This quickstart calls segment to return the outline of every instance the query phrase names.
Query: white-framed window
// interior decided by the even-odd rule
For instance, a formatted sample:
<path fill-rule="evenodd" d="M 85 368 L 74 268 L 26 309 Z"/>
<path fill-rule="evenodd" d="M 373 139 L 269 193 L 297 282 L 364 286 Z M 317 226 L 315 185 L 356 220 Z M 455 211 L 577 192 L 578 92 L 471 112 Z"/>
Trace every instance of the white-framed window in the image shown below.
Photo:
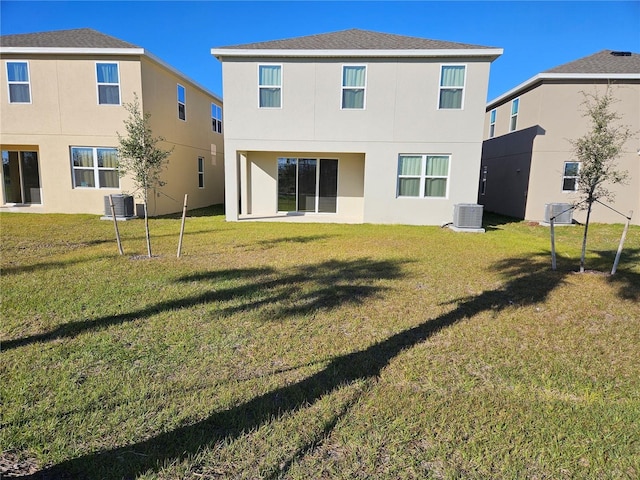
<path fill-rule="evenodd" d="M 100 62 L 96 62 L 96 73 L 98 96 L 98 104 L 103 105 L 120 105 L 120 92 L 119 69 L 119 64 L 112 62 L 106 63 Z"/>
<path fill-rule="evenodd" d="M 117 152 L 117 148 L 103 147 L 79 147 L 73 146 L 71 149 L 71 159 L 73 183 L 73 188 L 119 188 L 119 178 Z"/>
<path fill-rule="evenodd" d="M 197 161 L 198 175 L 198 188 L 204 188 L 204 168 L 205 162 L 204 157 L 198 157 Z"/>
<path fill-rule="evenodd" d="M 181 120 L 186 121 L 186 91 L 185 87 L 180 84 L 177 84 L 177 95 L 178 117 Z"/>
<path fill-rule="evenodd" d="M 211 103 L 212 131 L 218 133 L 222 134 L 222 107 L 214 103 Z"/>
<path fill-rule="evenodd" d="M 258 64 L 259 108 L 282 108 L 282 65 L 266 64 Z"/>
<path fill-rule="evenodd" d="M 29 63 L 26 61 L 7 61 L 6 66 L 8 85 L 9 103 L 31 103 L 31 89 L 30 82 Z"/>
<path fill-rule="evenodd" d="M 496 109 L 492 109 L 490 113 L 489 134 L 489 138 L 493 138 L 495 135 L 495 128 L 497 112 Z"/>
<path fill-rule="evenodd" d="M 441 71 L 439 89 L 439 109 L 462 109 L 463 105 L 466 76 L 466 65 L 441 65 Z"/>
<path fill-rule="evenodd" d="M 563 174 L 562 191 L 565 192 L 572 192 L 577 190 L 578 184 L 578 180 L 580 168 L 580 162 L 564 162 Z"/>
<path fill-rule="evenodd" d="M 366 96 L 366 65 L 343 65 L 342 72 L 341 105 L 341 109 L 364 109 Z"/>
<path fill-rule="evenodd" d="M 510 122 L 509 131 L 511 132 L 516 130 L 517 126 L 517 119 L 519 111 L 519 98 L 517 98 L 512 101 L 511 106 Z"/>
<path fill-rule="evenodd" d="M 449 175 L 451 155 L 445 154 L 400 154 L 398 162 L 398 172 L 397 195 L 399 197 L 438 198 L 446 198 L 448 194 Z"/>

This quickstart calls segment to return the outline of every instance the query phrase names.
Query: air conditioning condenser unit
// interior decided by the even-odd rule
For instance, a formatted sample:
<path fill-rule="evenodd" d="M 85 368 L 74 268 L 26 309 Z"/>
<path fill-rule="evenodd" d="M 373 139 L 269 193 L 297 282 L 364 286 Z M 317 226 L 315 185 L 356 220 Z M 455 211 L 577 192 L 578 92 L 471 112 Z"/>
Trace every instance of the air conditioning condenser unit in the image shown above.
<path fill-rule="evenodd" d="M 568 203 L 550 203 L 545 205 L 544 223 L 550 223 L 552 217 L 554 217 L 554 224 L 573 224 L 573 217 L 572 219 L 573 212 L 573 206 Z"/>
<path fill-rule="evenodd" d="M 134 201 L 132 196 L 119 194 L 110 195 L 112 196 L 116 218 L 130 218 L 134 216 Z M 112 216 L 109 197 L 108 195 L 104 197 L 104 202 L 105 216 L 111 218 Z"/>
<path fill-rule="evenodd" d="M 481 229 L 482 227 L 483 205 L 475 204 L 456 204 L 454 207 L 454 214 L 453 225 L 455 228 L 466 229 L 464 228 L 473 229 Z"/>

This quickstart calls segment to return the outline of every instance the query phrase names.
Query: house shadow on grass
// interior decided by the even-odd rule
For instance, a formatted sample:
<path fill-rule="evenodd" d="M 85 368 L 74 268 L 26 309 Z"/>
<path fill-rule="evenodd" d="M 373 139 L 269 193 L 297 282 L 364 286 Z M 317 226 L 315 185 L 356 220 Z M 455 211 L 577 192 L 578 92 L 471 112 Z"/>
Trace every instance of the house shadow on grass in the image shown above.
<path fill-rule="evenodd" d="M 495 268 L 503 274 L 505 281 L 500 287 L 464 298 L 451 300 L 452 310 L 387 338 L 364 349 L 333 358 L 322 370 L 296 383 L 283 386 L 226 410 L 217 412 L 205 419 L 133 444 L 90 454 L 63 462 L 32 475 L 30 479 L 130 479 L 149 471 L 159 471 L 163 466 L 179 462 L 207 448 L 234 441 L 246 433 L 285 416 L 309 408 L 322 397 L 359 382 L 377 379 L 384 368 L 402 352 L 423 342 L 441 330 L 485 311 L 501 311 L 515 305 L 528 305 L 543 302 L 569 272 L 563 271 L 551 271 L 545 258 L 511 258 L 498 263 Z M 348 300 L 346 295 L 340 295 L 337 301 L 328 297 L 339 292 L 341 284 L 352 285 L 336 269 L 342 262 L 328 262 L 321 265 L 318 273 L 302 268 L 289 277 L 292 288 L 307 275 L 315 275 L 315 279 L 326 284 L 326 290 L 318 290 L 311 298 L 301 297 L 303 301 L 299 305 L 283 309 L 282 315 L 298 312 L 304 304 L 312 308 L 330 308 Z M 398 265 L 392 262 L 370 262 L 351 264 L 351 274 L 360 279 L 368 275 L 375 278 L 382 274 L 397 276 L 402 274 Z M 270 478 L 280 478 L 295 460 L 314 448 L 318 440 L 314 440 L 297 450 L 293 457 L 279 464 L 270 474 Z M 348 403 L 314 438 L 320 439 L 329 434 L 339 420 L 350 408 Z M 258 280 L 246 288 L 257 290 L 273 286 L 270 279 Z M 207 281 L 209 273 L 182 279 L 186 281 Z M 359 302 L 369 297 L 376 291 L 360 290 Z M 279 295 L 267 294 L 257 302 L 263 305 Z M 255 302 L 250 302 L 245 308 L 256 308 Z"/>
<path fill-rule="evenodd" d="M 500 230 L 500 226 L 515 223 L 519 223 L 524 221 L 520 218 L 512 217 L 498 214 L 491 212 L 486 211 L 483 213 L 482 224 L 483 228 L 487 231 Z"/>

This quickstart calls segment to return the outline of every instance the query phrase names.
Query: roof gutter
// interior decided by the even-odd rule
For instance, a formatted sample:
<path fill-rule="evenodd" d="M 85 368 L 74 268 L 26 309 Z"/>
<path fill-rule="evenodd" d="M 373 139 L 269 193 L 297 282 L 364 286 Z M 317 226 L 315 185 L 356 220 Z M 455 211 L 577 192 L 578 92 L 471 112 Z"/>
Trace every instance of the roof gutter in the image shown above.
<path fill-rule="evenodd" d="M 221 61 L 226 57 L 272 57 L 313 58 L 343 58 L 347 57 L 360 58 L 366 57 L 383 58 L 427 58 L 450 57 L 488 57 L 493 61 L 504 52 L 502 48 L 471 49 L 394 49 L 379 50 L 357 49 L 332 49 L 322 50 L 300 49 L 255 49 L 211 48 L 211 54 Z"/>
<path fill-rule="evenodd" d="M 640 73 L 626 73 L 622 74 L 604 73 L 540 73 L 487 103 L 486 110 L 489 111 L 509 98 L 511 98 L 537 84 L 545 80 L 640 80 Z"/>
<path fill-rule="evenodd" d="M 90 55 L 144 55 L 146 51 L 142 48 L 88 48 L 66 47 L 8 47 L 4 46 L 0 48 L 0 53 L 7 54 L 7 53 L 28 54 L 55 54 Z"/>

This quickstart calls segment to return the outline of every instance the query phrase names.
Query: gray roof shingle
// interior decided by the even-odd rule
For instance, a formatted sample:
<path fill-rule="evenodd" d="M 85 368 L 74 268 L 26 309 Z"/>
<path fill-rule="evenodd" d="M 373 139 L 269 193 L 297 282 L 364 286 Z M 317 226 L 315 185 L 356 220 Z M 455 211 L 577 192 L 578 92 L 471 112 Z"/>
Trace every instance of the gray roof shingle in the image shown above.
<path fill-rule="evenodd" d="M 274 50 L 421 50 L 444 49 L 487 49 L 491 47 L 435 40 L 355 29 L 351 29 L 336 32 L 299 37 L 287 39 L 220 47 L 220 49 Z"/>
<path fill-rule="evenodd" d="M 135 45 L 97 31 L 89 28 L 52 31 L 33 33 L 6 35 L 0 36 L 0 47 L 53 48 L 142 48 Z"/>
<path fill-rule="evenodd" d="M 603 50 L 592 55 L 575 60 L 542 72 L 543 73 L 585 74 L 629 74 L 640 73 L 640 54 L 628 52 L 622 55 L 618 52 L 607 50 Z"/>

